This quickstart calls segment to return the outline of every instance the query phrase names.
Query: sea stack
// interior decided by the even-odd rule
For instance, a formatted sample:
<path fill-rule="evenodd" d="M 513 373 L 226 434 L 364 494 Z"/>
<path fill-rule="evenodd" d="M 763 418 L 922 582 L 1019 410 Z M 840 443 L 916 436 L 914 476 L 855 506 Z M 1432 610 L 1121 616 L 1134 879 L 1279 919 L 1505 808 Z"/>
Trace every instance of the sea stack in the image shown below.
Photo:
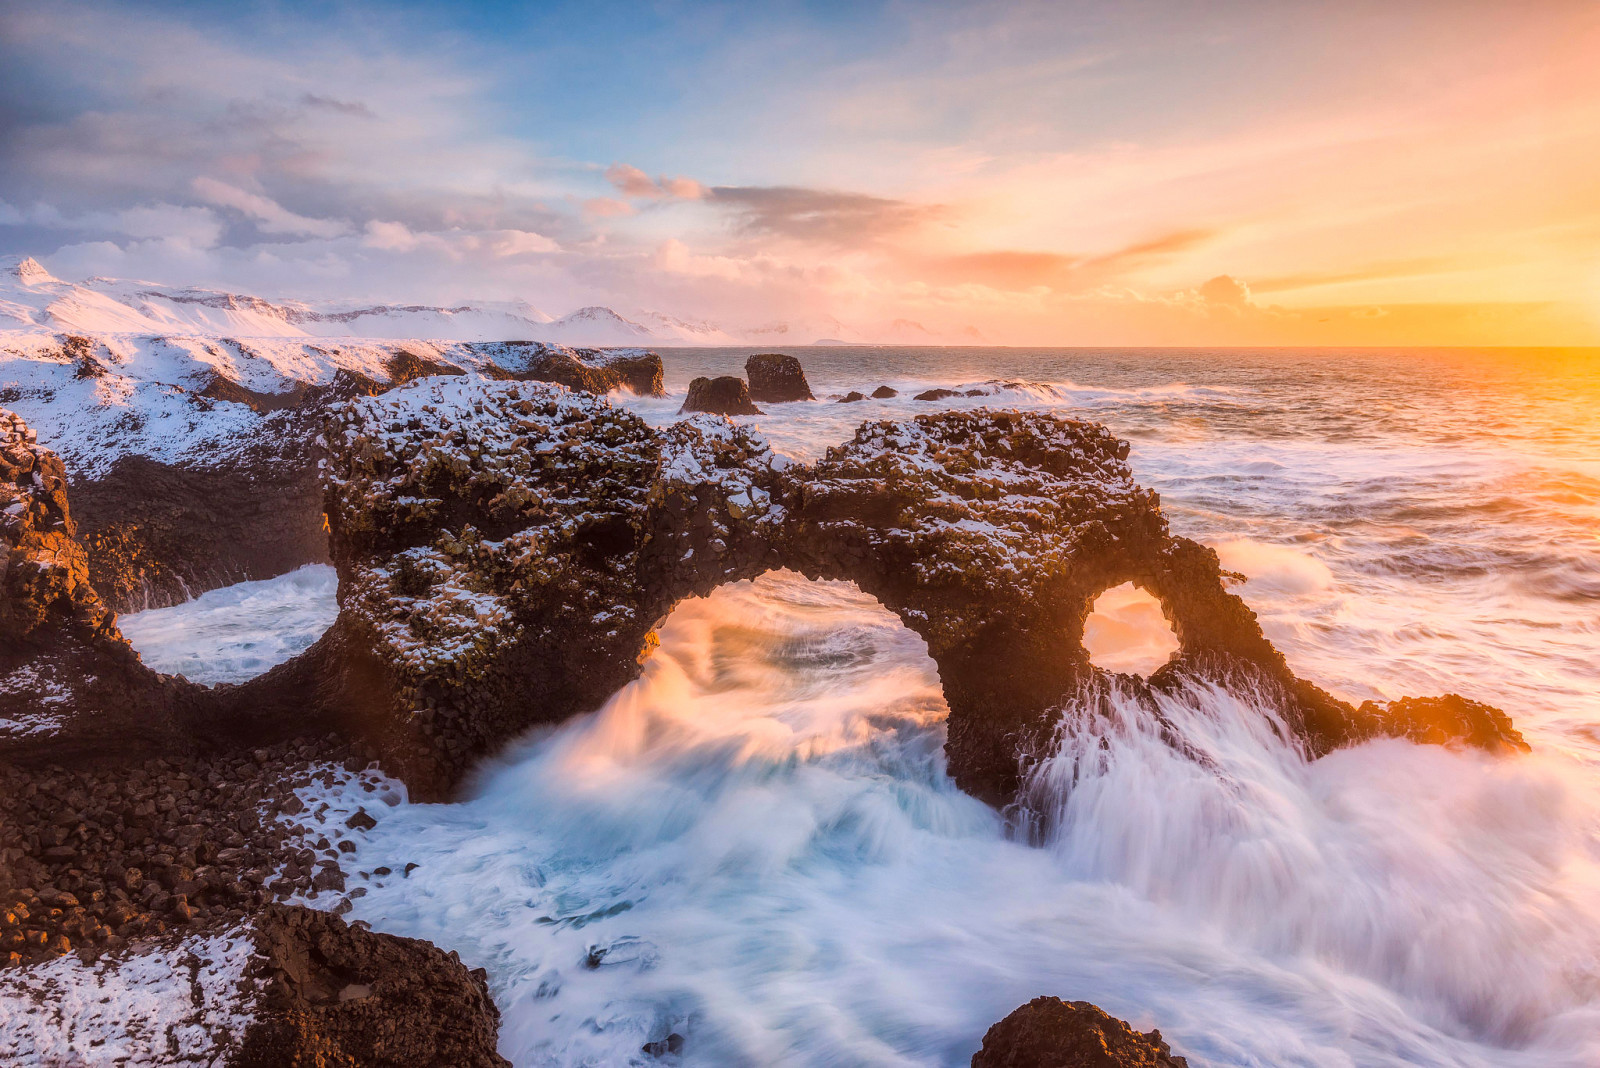
<path fill-rule="evenodd" d="M 679 414 L 698 412 L 728 415 L 764 414 L 753 402 L 751 393 L 743 379 L 733 376 L 721 376 L 716 378 L 698 377 L 690 383 L 688 394 Z"/>
<path fill-rule="evenodd" d="M 745 367 L 751 398 L 756 401 L 773 403 L 815 399 L 799 361 L 793 356 L 776 353 L 753 354 L 747 359 Z"/>

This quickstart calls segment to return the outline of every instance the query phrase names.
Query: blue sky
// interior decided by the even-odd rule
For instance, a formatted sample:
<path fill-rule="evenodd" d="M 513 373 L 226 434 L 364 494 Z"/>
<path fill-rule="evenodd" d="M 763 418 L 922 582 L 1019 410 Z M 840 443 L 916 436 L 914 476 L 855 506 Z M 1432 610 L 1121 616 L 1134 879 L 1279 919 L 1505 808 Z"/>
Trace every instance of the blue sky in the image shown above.
<path fill-rule="evenodd" d="M 937 335 L 976 328 L 992 340 L 1105 342 L 1600 339 L 1597 167 L 1599 14 L 1593 3 L 1250 3 L 862 4 L 0 3 L 0 251 L 37 255 L 61 275 L 107 274 L 240 288 L 276 295 L 420 299 L 525 298 L 555 313 L 592 302 L 726 321 L 883 324 L 912 319 Z"/>

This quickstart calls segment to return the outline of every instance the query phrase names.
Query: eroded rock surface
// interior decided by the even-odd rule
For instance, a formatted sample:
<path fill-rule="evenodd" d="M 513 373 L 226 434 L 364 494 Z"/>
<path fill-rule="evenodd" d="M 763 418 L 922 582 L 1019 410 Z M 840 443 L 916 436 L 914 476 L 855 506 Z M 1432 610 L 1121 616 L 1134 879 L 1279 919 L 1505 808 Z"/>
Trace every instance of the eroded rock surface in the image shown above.
<path fill-rule="evenodd" d="M 815 399 L 798 358 L 789 355 L 774 353 L 752 354 L 746 361 L 745 368 L 751 399 L 758 402 L 785 402 Z"/>
<path fill-rule="evenodd" d="M 987 1031 L 981 1050 L 972 1057 L 971 1068 L 1187 1068 L 1187 1059 L 1173 1054 L 1158 1029 L 1144 1034 L 1086 1001 L 1065 1002 L 1056 997 L 1040 997 L 1020 1007 Z"/>
<path fill-rule="evenodd" d="M 637 674 L 654 626 L 680 598 L 779 567 L 857 583 L 926 640 L 951 708 L 947 749 L 951 773 L 965 790 L 999 804 L 1014 797 L 1029 760 L 1046 753 L 1053 727 L 1074 696 L 1104 677 L 1082 647 L 1084 620 L 1101 591 L 1130 580 L 1158 597 L 1180 643 L 1179 653 L 1147 683 L 1160 689 L 1194 677 L 1246 682 L 1275 702 L 1296 738 L 1313 754 L 1384 732 L 1512 749 L 1524 743 L 1489 706 L 1446 701 L 1357 710 L 1296 677 L 1240 599 L 1228 592 L 1214 551 L 1170 533 L 1155 494 L 1137 486 L 1126 463 L 1127 447 L 1101 426 L 1046 413 L 972 410 L 869 423 L 814 465 L 787 464 L 752 430 L 701 415 L 658 431 L 598 398 L 540 386 L 434 380 L 348 405 L 331 423 L 328 510 L 342 586 L 340 620 L 317 649 L 238 691 L 247 699 L 271 690 L 284 705 L 346 709 L 347 729 L 375 738 L 417 793 L 445 797 L 469 767 L 525 728 L 595 707 Z"/>
<path fill-rule="evenodd" d="M 712 378 L 702 376 L 691 381 L 684 404 L 679 414 L 704 413 L 727 415 L 763 414 L 752 401 L 750 392 L 744 380 L 735 376 L 723 376 Z"/>

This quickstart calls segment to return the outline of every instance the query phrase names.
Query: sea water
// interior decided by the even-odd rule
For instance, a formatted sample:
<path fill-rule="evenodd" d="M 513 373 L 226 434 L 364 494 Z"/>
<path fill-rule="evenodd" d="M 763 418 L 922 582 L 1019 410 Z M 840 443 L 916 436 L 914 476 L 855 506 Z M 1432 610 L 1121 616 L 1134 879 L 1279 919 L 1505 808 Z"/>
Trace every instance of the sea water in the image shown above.
<path fill-rule="evenodd" d="M 440 943 L 487 970 L 502 1016 L 501 1051 L 517 1065 L 661 1063 L 641 1047 L 679 1033 L 685 1042 L 669 1064 L 965 1065 L 991 1023 L 1040 993 L 1090 1001 L 1166 1038 L 1195 1065 L 1600 1065 L 1600 426 L 1600 359 L 1586 353 L 1250 352 L 796 349 L 822 401 L 774 405 L 752 418 L 781 451 L 809 460 L 866 420 L 977 405 L 1048 409 L 1104 422 L 1131 442 L 1135 476 L 1158 490 L 1175 530 L 1214 545 L 1296 672 L 1352 700 L 1454 690 L 1506 708 L 1535 749 L 1515 758 L 1382 739 L 1310 762 L 1282 742 L 1255 696 L 1201 685 L 1164 699 L 1158 714 L 1182 736 L 1175 747 L 1150 710 L 1113 694 L 1100 715 L 1066 718 L 1059 753 L 1028 786 L 1048 818 L 1037 845 L 1017 840 L 999 814 L 954 789 L 942 764 L 944 706 L 936 670 L 919 639 L 854 586 L 774 573 L 679 605 L 642 677 L 592 713 L 529 736 L 476 775 L 464 804 L 410 805 L 401 786 L 369 772 L 314 789 L 314 809 L 332 831 L 359 805 L 379 819 L 351 858 L 354 920 Z M 737 373 L 744 351 L 668 351 L 669 398 L 615 398 L 656 424 L 672 420 L 692 374 Z M 304 643 L 325 623 L 291 610 L 259 621 L 263 642 Z M 205 637 L 176 623 L 140 649 L 194 649 Z M 913 394 L 936 385 L 989 389 L 990 396 L 917 403 Z M 890 400 L 837 405 L 826 396 L 886 384 L 902 391 Z M 287 600 L 325 598 L 302 584 Z"/>

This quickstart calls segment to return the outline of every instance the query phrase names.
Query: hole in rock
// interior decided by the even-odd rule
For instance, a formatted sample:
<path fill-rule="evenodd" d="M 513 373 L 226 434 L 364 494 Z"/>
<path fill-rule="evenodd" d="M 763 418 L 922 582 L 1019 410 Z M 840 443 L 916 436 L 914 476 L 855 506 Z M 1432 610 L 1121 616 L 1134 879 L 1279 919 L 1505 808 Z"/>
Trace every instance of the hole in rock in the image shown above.
<path fill-rule="evenodd" d="M 121 615 L 117 625 L 148 666 L 163 673 L 183 675 L 199 684 L 237 683 L 255 677 L 299 654 L 320 638 L 337 616 L 337 573 L 330 564 L 310 564 L 274 578 L 244 582 L 207 591 L 182 604 Z"/>
<path fill-rule="evenodd" d="M 647 662 L 644 676 L 618 693 L 600 715 L 609 724 L 595 739 L 608 749 L 607 762 L 652 763 L 672 751 L 674 763 L 693 751 L 697 782 L 708 783 L 749 762 L 784 765 L 848 753 L 867 764 L 888 759 L 936 761 L 943 742 L 943 721 L 948 715 L 938 671 L 923 640 L 877 600 L 847 581 L 814 581 L 785 569 L 717 587 L 709 596 L 685 598 L 672 610 L 659 632 L 660 645 Z"/>
<path fill-rule="evenodd" d="M 1108 671 L 1148 676 L 1165 664 L 1179 648 L 1178 640 L 1162 613 L 1159 601 L 1149 593 L 1128 582 L 1105 590 L 1095 601 L 1085 624 L 1084 645 L 1094 665 Z"/>

